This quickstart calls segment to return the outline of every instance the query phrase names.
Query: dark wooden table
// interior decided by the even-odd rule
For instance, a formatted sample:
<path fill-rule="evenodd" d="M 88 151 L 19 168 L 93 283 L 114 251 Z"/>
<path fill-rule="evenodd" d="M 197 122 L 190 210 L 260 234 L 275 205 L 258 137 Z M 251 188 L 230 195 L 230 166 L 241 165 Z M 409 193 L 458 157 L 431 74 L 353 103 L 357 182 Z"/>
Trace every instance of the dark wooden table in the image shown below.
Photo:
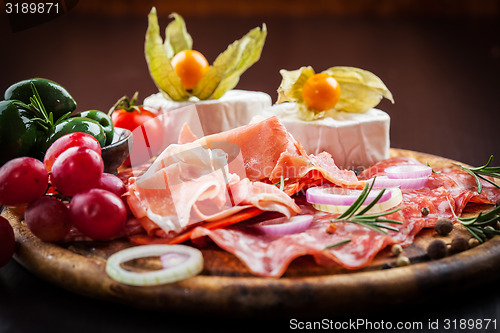
<path fill-rule="evenodd" d="M 492 153 L 500 162 L 500 22 L 494 19 L 440 18 L 349 18 L 327 17 L 305 18 L 270 17 L 234 18 L 220 17 L 186 18 L 188 28 L 194 39 L 194 47 L 204 53 L 210 62 L 230 43 L 254 27 L 266 22 L 269 33 L 261 60 L 243 75 L 238 88 L 268 92 L 275 101 L 280 80 L 279 69 L 292 69 L 309 64 L 318 71 L 337 65 L 355 66 L 369 70 L 380 76 L 392 92 L 396 101 L 394 105 L 385 100 L 378 106 L 391 115 L 391 146 L 435 154 L 473 165 L 482 165 Z M 139 91 L 142 98 L 156 92 L 145 63 L 143 51 L 144 34 L 147 26 L 146 15 L 126 18 L 81 15 L 77 8 L 62 17 L 34 28 L 13 33 L 5 17 L 0 14 L 0 92 L 16 81 L 32 77 L 45 77 L 59 82 L 70 91 L 78 102 L 80 110 L 97 109 L 107 110 L 119 97 Z M 0 332 L 170 332 L 229 331 L 253 332 L 270 327 L 280 332 L 290 330 L 290 320 L 301 314 L 290 314 L 290 318 L 267 320 L 261 319 L 203 318 L 203 308 L 184 315 L 150 312 L 91 299 L 71 293 L 42 281 L 12 261 L 0 270 Z M 500 324 L 500 280 L 495 283 L 444 298 L 436 298 L 432 304 L 415 304 L 409 299 L 406 307 L 399 309 L 374 309 L 373 313 L 338 319 L 333 312 L 327 319 L 342 321 L 353 319 L 421 321 L 426 329 L 428 320 L 497 319 L 497 329 Z M 166 17 L 160 17 L 161 31 L 169 21 Z"/>

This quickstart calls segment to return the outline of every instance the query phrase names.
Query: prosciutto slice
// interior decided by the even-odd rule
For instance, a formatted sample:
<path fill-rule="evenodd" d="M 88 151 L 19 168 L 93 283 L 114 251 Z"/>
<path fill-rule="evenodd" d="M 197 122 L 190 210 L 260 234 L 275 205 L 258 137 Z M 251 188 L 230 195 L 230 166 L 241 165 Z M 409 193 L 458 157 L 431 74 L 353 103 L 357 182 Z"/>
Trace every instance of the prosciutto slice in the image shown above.
<path fill-rule="evenodd" d="M 129 180 L 128 203 L 135 217 L 139 219 L 150 233 L 154 233 L 158 231 L 155 225 L 163 230 L 158 235 L 165 236 L 178 234 L 189 226 L 206 221 L 212 221 L 233 214 L 250 207 L 256 207 L 264 211 L 275 211 L 287 216 L 295 215 L 300 209 L 290 197 L 273 185 L 259 182 L 252 182 L 246 178 L 241 179 L 238 175 L 228 172 L 226 154 L 220 150 L 213 150 L 202 147 L 197 142 L 184 145 L 171 145 L 162 153 L 144 175 Z"/>

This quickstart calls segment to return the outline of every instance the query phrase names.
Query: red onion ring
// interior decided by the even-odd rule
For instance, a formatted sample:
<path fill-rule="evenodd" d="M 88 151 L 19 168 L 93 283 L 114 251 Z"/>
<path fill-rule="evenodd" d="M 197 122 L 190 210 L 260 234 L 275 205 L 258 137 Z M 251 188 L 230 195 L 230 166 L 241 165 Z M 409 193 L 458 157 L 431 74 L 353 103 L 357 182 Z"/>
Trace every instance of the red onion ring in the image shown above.
<path fill-rule="evenodd" d="M 393 179 L 386 176 L 377 176 L 374 183 L 373 188 L 379 188 L 398 187 L 405 190 L 417 190 L 423 188 L 426 184 L 429 178 L 429 177 L 414 178 L 404 179 Z M 374 181 L 374 177 L 366 181 L 371 183 Z"/>
<path fill-rule="evenodd" d="M 359 197 L 362 191 L 354 189 L 347 189 L 339 187 L 327 186 L 310 187 L 306 192 L 306 199 L 309 203 L 316 204 L 338 205 L 343 206 L 349 206 Z M 380 192 L 382 190 L 371 190 L 363 204 L 367 205 L 373 201 Z M 386 190 L 379 201 L 380 203 L 389 200 L 391 197 L 391 192 Z"/>
<path fill-rule="evenodd" d="M 432 168 L 428 166 L 421 164 L 410 164 L 406 165 L 397 165 L 386 168 L 384 171 L 387 177 L 393 179 L 411 179 L 429 177 L 432 172 Z"/>
<path fill-rule="evenodd" d="M 297 215 L 288 219 L 285 217 L 281 217 L 261 222 L 255 225 L 255 227 L 262 232 L 267 235 L 274 236 L 283 236 L 298 233 L 303 231 L 307 229 L 311 223 L 313 219 L 313 215 Z"/>

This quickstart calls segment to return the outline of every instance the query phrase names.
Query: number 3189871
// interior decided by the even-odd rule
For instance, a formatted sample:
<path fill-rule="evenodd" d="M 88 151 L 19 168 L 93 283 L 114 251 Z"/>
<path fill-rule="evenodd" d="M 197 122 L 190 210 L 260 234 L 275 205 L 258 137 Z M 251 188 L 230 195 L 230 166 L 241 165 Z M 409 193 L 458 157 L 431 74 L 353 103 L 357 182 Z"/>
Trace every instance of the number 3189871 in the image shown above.
<path fill-rule="evenodd" d="M 50 2 L 34 3 L 27 2 L 21 3 L 13 3 L 5 2 L 5 9 L 7 14 L 48 14 L 52 13 L 59 14 L 59 3 L 55 2 L 55 3 Z"/>

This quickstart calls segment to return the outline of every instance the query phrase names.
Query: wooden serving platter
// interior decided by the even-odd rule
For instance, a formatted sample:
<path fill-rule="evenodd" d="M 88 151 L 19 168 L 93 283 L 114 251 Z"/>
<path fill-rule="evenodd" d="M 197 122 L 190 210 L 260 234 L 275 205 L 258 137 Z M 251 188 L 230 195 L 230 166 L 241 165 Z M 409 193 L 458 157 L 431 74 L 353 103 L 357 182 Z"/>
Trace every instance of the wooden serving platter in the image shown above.
<path fill-rule="evenodd" d="M 17 247 L 14 259 L 37 276 L 65 289 L 85 296 L 146 309 L 183 313 L 197 309 L 203 309 L 203 314 L 223 316 L 287 316 L 294 315 L 318 317 L 323 314 L 333 314 L 340 315 L 360 313 L 382 306 L 391 307 L 428 300 L 439 295 L 447 295 L 500 278 L 500 237 L 495 237 L 472 249 L 438 260 L 430 261 L 425 250 L 428 244 L 437 237 L 433 230 L 425 230 L 418 235 L 413 245 L 404 249 L 404 254 L 410 258 L 412 265 L 389 268 L 395 261 L 389 250 L 382 251 L 370 265 L 364 269 L 351 271 L 337 267 L 319 267 L 308 256 L 299 258 L 292 263 L 284 276 L 278 279 L 252 276 L 243 264 L 232 255 L 213 246 L 202 249 L 205 263 L 204 271 L 200 275 L 180 282 L 151 287 L 137 287 L 121 284 L 109 278 L 105 272 L 106 258 L 113 253 L 130 245 L 125 241 L 103 242 L 84 242 L 65 244 L 44 243 L 32 235 L 22 220 L 7 209 L 1 214 L 9 220 L 15 231 Z M 400 149 L 391 149 L 391 156 L 411 156 L 434 167 L 448 167 L 453 165 L 453 161 L 437 156 Z M 133 269 L 138 266 L 158 267 L 160 262 L 156 258 L 128 264 Z M 466 231 L 456 227 L 450 235 L 442 238 L 447 241 Z M 476 207 L 467 214 L 476 214 L 480 210 L 491 207 Z"/>

